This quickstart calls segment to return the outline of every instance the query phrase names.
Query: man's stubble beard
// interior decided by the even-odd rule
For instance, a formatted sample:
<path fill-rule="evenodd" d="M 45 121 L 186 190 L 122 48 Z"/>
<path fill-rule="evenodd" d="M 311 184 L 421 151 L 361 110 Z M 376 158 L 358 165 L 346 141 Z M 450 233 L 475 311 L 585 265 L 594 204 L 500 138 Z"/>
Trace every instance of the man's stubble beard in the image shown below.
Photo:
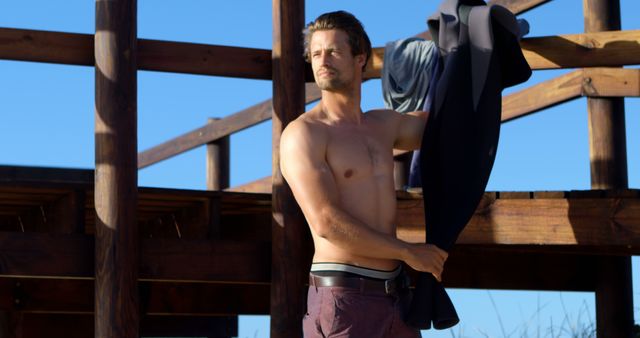
<path fill-rule="evenodd" d="M 329 91 L 334 92 L 340 91 L 344 91 L 352 86 L 352 84 L 346 80 L 342 79 L 338 76 L 332 78 L 316 79 L 316 83 L 321 90 Z M 336 71 L 337 75 L 340 75 L 337 73 Z"/>
<path fill-rule="evenodd" d="M 337 91 L 345 89 L 348 85 L 339 79 L 322 79 L 324 80 L 317 81 L 318 86 L 321 90 L 330 91 Z"/>

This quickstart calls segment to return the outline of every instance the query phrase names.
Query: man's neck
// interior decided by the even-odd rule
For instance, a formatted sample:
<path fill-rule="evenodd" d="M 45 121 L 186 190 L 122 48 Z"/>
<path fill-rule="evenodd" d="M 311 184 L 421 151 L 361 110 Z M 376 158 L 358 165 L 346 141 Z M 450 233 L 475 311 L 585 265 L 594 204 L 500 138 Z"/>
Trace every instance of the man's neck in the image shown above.
<path fill-rule="evenodd" d="M 360 108 L 360 103 L 361 99 L 360 88 L 359 88 L 347 91 L 322 91 L 321 107 L 327 118 L 333 122 L 343 122 L 359 124 L 362 122 L 362 112 Z"/>

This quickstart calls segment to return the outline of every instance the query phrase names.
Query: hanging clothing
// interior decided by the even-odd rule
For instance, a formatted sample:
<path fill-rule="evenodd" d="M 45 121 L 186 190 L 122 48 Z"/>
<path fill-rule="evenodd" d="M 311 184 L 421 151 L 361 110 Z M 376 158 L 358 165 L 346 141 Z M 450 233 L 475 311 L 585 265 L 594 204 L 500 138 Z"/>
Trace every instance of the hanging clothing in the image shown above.
<path fill-rule="evenodd" d="M 433 66 L 437 61 L 437 47 L 434 42 L 418 38 L 408 38 L 387 43 L 385 47 L 384 60 L 382 71 L 382 88 L 385 107 L 401 113 L 405 113 L 423 109 L 433 72 Z"/>
<path fill-rule="evenodd" d="M 418 38 L 408 38 L 387 43 L 385 47 L 385 53 L 381 79 L 384 103 L 386 108 L 402 113 L 406 113 L 420 110 L 429 111 L 433 100 L 434 89 L 437 79 L 435 69 L 437 68 L 439 57 L 436 46 L 434 42 Z M 420 168 L 420 152 L 418 150 L 413 152 L 409 171 L 408 188 L 421 187 Z"/>
<path fill-rule="evenodd" d="M 448 252 L 472 216 L 484 192 L 496 156 L 501 119 L 501 93 L 504 88 L 526 81 L 531 76 L 531 70 L 524 57 L 518 42 L 520 36 L 519 25 L 514 15 L 505 8 L 497 5 L 486 6 L 483 0 L 444 0 L 437 12 L 428 19 L 429 29 L 439 52 L 439 65 L 435 68 L 437 85 L 433 86 L 434 94 L 421 146 L 420 167 L 423 189 L 427 243 L 434 244 Z M 420 273 L 407 322 L 412 326 L 422 329 L 433 327 L 437 329 L 448 328 L 460 322 L 455 309 L 442 285 L 430 274 Z"/>

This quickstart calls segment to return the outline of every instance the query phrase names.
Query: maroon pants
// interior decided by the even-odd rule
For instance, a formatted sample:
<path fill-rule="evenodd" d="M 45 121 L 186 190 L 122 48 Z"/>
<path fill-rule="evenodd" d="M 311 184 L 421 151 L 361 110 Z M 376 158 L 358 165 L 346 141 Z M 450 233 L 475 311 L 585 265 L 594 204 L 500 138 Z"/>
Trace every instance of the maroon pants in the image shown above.
<path fill-rule="evenodd" d="M 304 338 L 327 337 L 388 338 L 410 338 L 421 337 L 419 330 L 407 326 L 402 319 L 400 300 L 398 296 L 381 293 L 363 293 L 357 289 L 341 287 L 318 287 L 310 286 L 308 291 L 307 312 L 303 320 Z"/>

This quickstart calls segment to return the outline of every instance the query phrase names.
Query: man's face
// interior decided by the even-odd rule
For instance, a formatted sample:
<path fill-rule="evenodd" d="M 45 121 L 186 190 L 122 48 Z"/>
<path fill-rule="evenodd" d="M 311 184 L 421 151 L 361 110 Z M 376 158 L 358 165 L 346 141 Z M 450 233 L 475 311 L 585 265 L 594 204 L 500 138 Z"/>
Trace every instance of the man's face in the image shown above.
<path fill-rule="evenodd" d="M 359 74 L 358 69 L 361 69 L 362 65 L 363 55 L 353 56 L 348 41 L 348 34 L 341 30 L 321 30 L 313 33 L 310 43 L 310 57 L 315 79 L 321 90 L 334 91 L 344 89 L 350 87 L 354 83 L 356 74 Z"/>

